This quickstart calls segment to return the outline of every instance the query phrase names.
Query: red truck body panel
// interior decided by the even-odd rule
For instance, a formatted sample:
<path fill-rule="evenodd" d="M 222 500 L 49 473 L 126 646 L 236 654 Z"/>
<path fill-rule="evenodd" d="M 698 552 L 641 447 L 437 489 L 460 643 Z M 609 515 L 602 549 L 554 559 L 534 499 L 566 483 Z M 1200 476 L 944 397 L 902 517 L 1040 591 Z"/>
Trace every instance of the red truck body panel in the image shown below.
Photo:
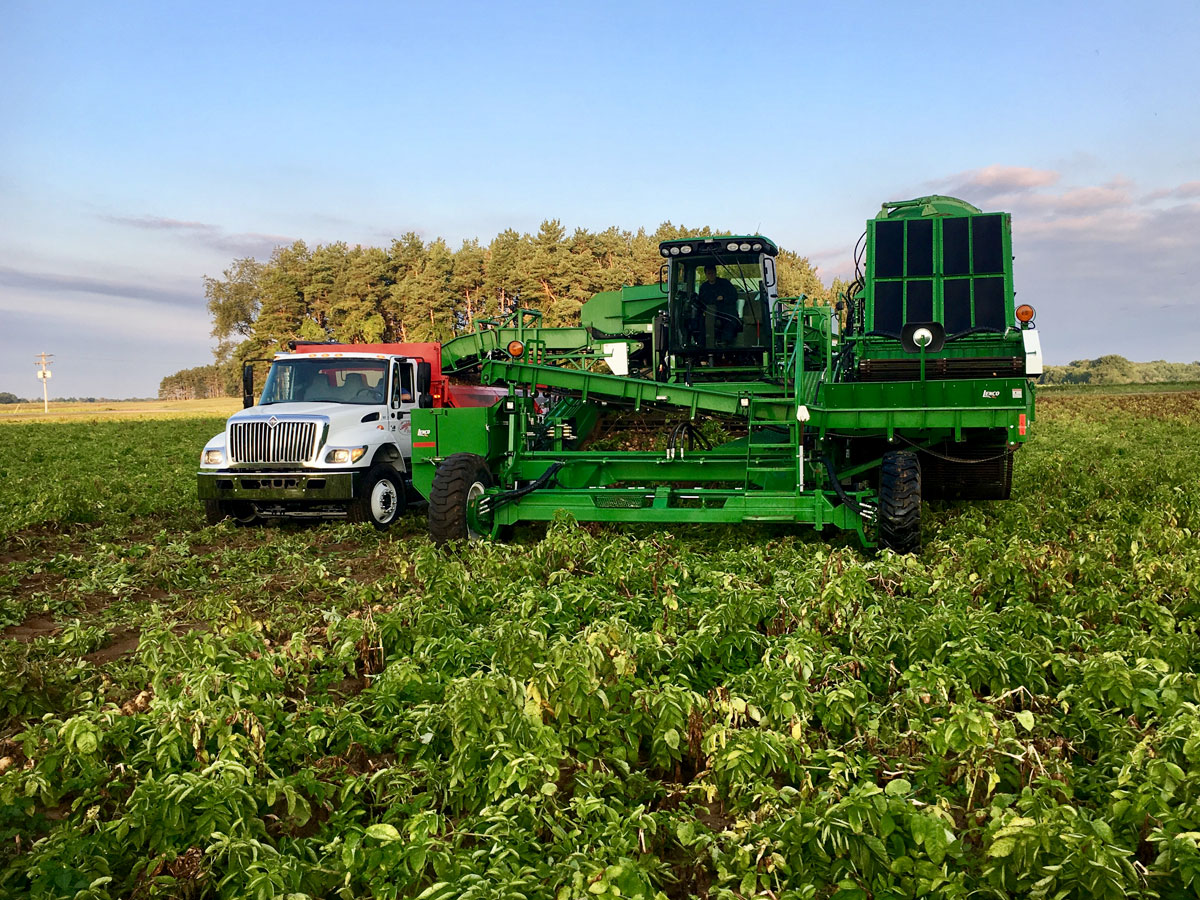
<path fill-rule="evenodd" d="M 441 344 L 436 342 L 331 344 L 321 343 L 307 343 L 296 341 L 294 352 L 315 355 L 327 354 L 360 353 L 393 355 L 430 363 L 432 373 L 430 394 L 435 408 L 450 407 L 489 407 L 507 393 L 506 389 L 473 385 L 455 385 L 441 370 Z"/>

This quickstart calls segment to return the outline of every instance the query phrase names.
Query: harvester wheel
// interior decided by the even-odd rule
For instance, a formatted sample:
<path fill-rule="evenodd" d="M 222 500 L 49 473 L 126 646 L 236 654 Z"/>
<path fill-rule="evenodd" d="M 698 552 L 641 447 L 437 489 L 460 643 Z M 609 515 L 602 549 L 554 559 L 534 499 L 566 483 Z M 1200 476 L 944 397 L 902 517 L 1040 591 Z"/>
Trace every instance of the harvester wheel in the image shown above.
<path fill-rule="evenodd" d="M 482 537 L 469 527 L 467 516 L 468 503 L 484 493 L 494 482 L 484 457 L 470 453 L 457 453 L 448 457 L 438 466 L 431 486 L 428 507 L 428 527 L 432 540 L 437 544 Z"/>
<path fill-rule="evenodd" d="M 347 519 L 352 522 L 370 522 L 377 530 L 386 530 L 403 513 L 406 501 L 404 488 L 394 470 L 385 464 L 378 464 L 369 470 L 363 482 L 360 494 L 347 508 Z"/>
<path fill-rule="evenodd" d="M 921 468 L 916 453 L 911 451 L 890 451 L 883 456 L 880 474 L 879 523 L 879 544 L 898 553 L 912 553 L 920 548 Z"/>

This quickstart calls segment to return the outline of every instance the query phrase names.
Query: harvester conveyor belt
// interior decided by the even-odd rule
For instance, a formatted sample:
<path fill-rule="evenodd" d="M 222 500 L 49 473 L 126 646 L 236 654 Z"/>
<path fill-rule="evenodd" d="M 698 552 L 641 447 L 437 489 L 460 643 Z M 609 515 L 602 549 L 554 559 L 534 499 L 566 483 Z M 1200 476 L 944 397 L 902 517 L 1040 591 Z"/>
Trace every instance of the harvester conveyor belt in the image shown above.
<path fill-rule="evenodd" d="M 809 426 L 823 432 L 827 429 L 888 434 L 899 428 L 940 428 L 960 431 L 965 428 L 1014 428 L 1015 415 L 1027 409 L 1018 379 L 981 379 L 941 382 L 821 384 L 818 371 L 804 374 L 803 394 L 810 417 Z M 692 417 L 701 412 L 738 416 L 757 422 L 787 423 L 796 420 L 797 399 L 778 394 L 779 386 L 764 382 L 743 384 L 741 394 L 708 386 L 666 383 L 512 360 L 484 363 L 480 379 L 485 383 L 505 382 L 538 385 L 577 392 L 582 402 L 605 400 L 630 403 L 636 411 L 644 406 L 671 406 L 687 410 Z"/>
<path fill-rule="evenodd" d="M 784 422 L 794 420 L 797 404 L 795 397 L 762 394 L 752 390 L 736 393 L 705 386 L 668 383 L 523 362 L 515 361 L 486 361 L 481 370 L 481 381 L 486 384 L 498 382 L 538 385 L 578 392 L 584 403 L 590 399 L 629 402 L 636 411 L 644 405 L 667 405 L 688 410 L 692 416 L 701 411 L 732 416 L 752 417 L 758 421 Z M 761 383 L 762 391 L 779 391 L 778 386 Z"/>

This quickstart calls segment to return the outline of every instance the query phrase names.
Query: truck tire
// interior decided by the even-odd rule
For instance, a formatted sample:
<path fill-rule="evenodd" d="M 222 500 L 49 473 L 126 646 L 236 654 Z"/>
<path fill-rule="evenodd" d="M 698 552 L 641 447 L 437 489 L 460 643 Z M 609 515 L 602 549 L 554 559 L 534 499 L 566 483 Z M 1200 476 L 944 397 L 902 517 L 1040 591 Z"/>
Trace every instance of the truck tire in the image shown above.
<path fill-rule="evenodd" d="M 238 527 L 248 527 L 258 524 L 260 519 L 253 504 L 243 501 L 233 501 L 203 500 L 205 520 L 207 525 L 216 525 L 228 518 L 232 518 Z"/>
<path fill-rule="evenodd" d="M 210 526 L 218 524 L 228 516 L 222 506 L 219 500 L 202 500 L 206 525 Z"/>
<path fill-rule="evenodd" d="M 371 467 L 364 478 L 358 498 L 351 502 L 347 510 L 347 517 L 349 521 L 357 523 L 369 523 L 379 530 L 387 530 L 405 510 L 406 501 L 404 488 L 398 476 L 390 466 L 381 464 Z"/>
<path fill-rule="evenodd" d="M 898 553 L 911 553 L 920 549 L 921 467 L 916 453 L 911 451 L 891 451 L 883 455 L 880 474 L 879 517 L 879 544 Z"/>
<path fill-rule="evenodd" d="M 456 453 L 446 458 L 437 468 L 431 487 L 428 508 L 428 529 L 434 544 L 482 537 L 469 528 L 467 520 L 467 504 L 494 484 L 494 480 L 483 457 L 470 453 Z"/>

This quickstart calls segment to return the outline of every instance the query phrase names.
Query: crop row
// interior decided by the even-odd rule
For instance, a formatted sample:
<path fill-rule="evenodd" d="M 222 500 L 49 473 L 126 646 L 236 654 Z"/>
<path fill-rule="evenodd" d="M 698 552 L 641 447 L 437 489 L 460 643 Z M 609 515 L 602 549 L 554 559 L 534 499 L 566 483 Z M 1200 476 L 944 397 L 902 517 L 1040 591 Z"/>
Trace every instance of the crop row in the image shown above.
<path fill-rule="evenodd" d="M 1014 502 L 931 507 L 924 551 L 917 557 L 865 554 L 845 540 L 782 528 L 607 529 L 560 521 L 506 545 L 471 545 L 449 555 L 430 546 L 416 520 L 387 536 L 350 525 L 204 528 L 189 495 L 195 452 L 212 421 L 4 428 L 0 472 L 18 472 L 18 500 L 0 491 L 0 615 L 9 627 L 0 643 L 0 768 L 0 895 L 45 897 L 650 897 L 1193 896 L 1200 890 L 1200 641 L 1199 637 L 1200 397 L 1179 395 L 1055 397 L 1040 408 L 1035 440 L 1019 454 Z M 17 464 L 37 450 L 57 479 L 38 479 Z"/>

